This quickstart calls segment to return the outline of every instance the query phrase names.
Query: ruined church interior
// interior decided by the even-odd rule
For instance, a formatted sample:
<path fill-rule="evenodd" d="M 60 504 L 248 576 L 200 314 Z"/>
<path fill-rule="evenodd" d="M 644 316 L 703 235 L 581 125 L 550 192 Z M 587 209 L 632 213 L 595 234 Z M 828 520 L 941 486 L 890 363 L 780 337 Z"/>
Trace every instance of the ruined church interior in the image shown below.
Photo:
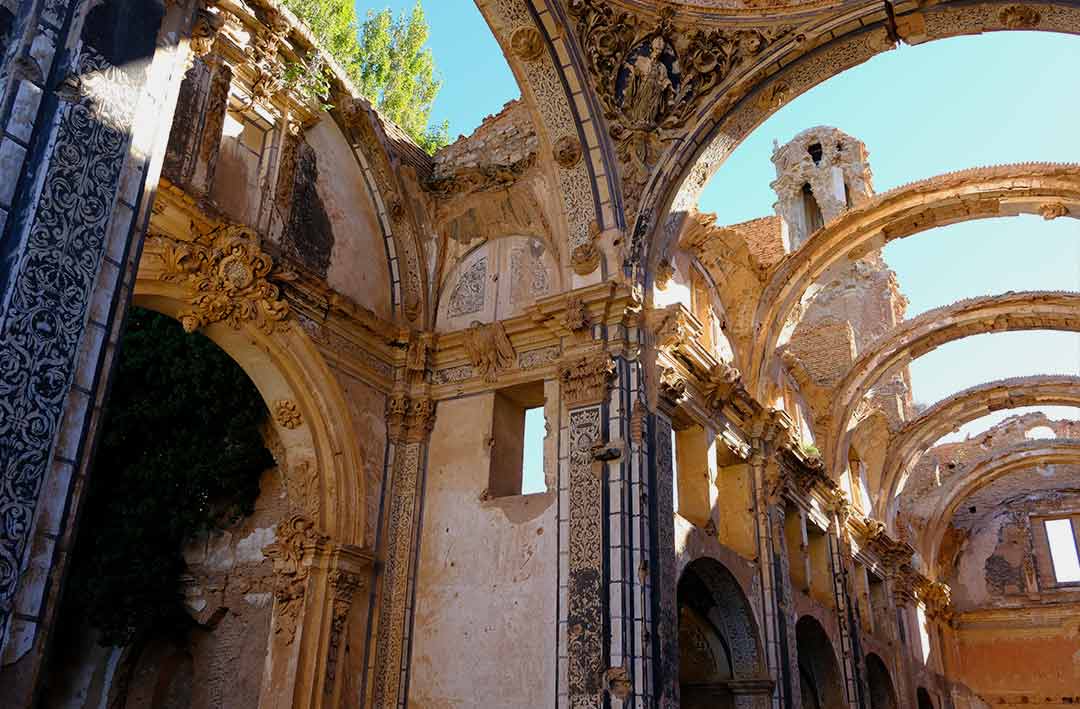
<path fill-rule="evenodd" d="M 875 190 L 874 162 L 896 159 L 904 144 L 807 119 L 794 102 L 882 57 L 912 56 L 940 42 L 994 42 L 999 35 L 1080 35 L 1077 0 L 453 0 L 480 14 L 521 94 L 433 156 L 362 95 L 305 24 L 277 0 L 0 0 L 0 707 L 62 709 L 973 709 L 1080 706 L 1080 177 L 1071 104 L 1072 138 L 1043 155 L 905 175 Z M 1049 258 L 1070 274 L 1063 282 L 1031 273 L 1016 287 L 914 306 L 916 283 L 897 276 L 891 250 L 918 243 L 926 275 L 948 230 L 1010 223 L 1027 230 L 1013 248 L 1034 249 L 1036 231 L 1052 228 L 1073 247 Z M 967 381 L 958 370 L 936 399 L 918 399 L 913 381 L 922 363 L 959 342 L 1041 332 L 1055 337 L 1014 357 L 1010 376 Z M 769 177 L 753 183 L 767 201 L 732 221 L 703 208 L 705 191 L 752 181 L 731 155 L 767 139 L 744 158 Z M 297 88 L 294 68 L 317 63 L 326 80 L 325 100 Z M 762 124 L 789 106 L 798 128 L 764 136 Z M 913 134 L 934 129 L 934 106 L 904 97 L 921 119 Z M 1040 350 L 1057 350 L 1069 371 L 1040 366 Z M 169 476 L 115 476 L 154 464 Z M 144 552 L 155 544 L 174 550 L 162 560 Z"/>

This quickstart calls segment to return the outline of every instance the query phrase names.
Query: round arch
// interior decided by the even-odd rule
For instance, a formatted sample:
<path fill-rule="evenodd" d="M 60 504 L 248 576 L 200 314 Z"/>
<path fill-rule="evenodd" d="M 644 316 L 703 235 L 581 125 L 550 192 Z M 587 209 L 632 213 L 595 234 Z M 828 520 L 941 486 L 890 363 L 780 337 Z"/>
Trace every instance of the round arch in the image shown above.
<path fill-rule="evenodd" d="M 875 383 L 887 372 L 929 352 L 943 344 L 970 336 L 994 332 L 1029 330 L 1080 331 L 1080 293 L 1025 291 L 963 300 L 952 305 L 928 311 L 900 325 L 861 355 L 833 392 L 829 421 L 827 463 L 832 474 L 838 477 L 843 471 L 851 435 L 848 424 L 859 404 Z"/>
<path fill-rule="evenodd" d="M 293 322 L 268 333 L 246 320 L 236 328 L 225 322 L 216 322 L 199 329 L 239 364 L 258 389 L 271 413 L 285 453 L 290 474 L 290 498 L 297 489 L 293 502 L 337 543 L 365 546 L 366 491 L 361 451 L 352 426 L 352 418 L 340 388 L 311 338 Z M 134 304 L 179 319 L 190 308 L 191 290 L 178 283 L 162 280 L 159 259 L 146 257 L 155 251 L 149 242 L 143 256 L 135 286 Z"/>
<path fill-rule="evenodd" d="M 1042 439 L 1020 443 L 981 459 L 947 483 L 947 487 L 937 502 L 927 521 L 920 553 L 927 562 L 927 568 L 937 572 L 937 556 L 954 513 L 962 502 L 980 489 L 1006 475 L 1039 466 L 1073 464 L 1080 462 L 1080 439 Z"/>
<path fill-rule="evenodd" d="M 887 666 L 880 656 L 874 653 L 869 653 L 866 657 L 866 668 L 870 702 L 870 709 L 898 709 L 897 695 Z"/>
<path fill-rule="evenodd" d="M 741 142 L 776 111 L 804 92 L 882 53 L 896 48 L 901 41 L 912 46 L 934 40 L 999 31 L 1035 30 L 1080 35 L 1080 9 L 1064 0 L 1042 3 L 1026 0 L 1006 4 L 985 0 L 958 5 L 950 3 L 885 13 L 879 4 L 867 1 L 851 4 L 820 2 L 795 6 L 782 4 L 758 10 L 748 8 L 739 10 L 740 15 L 761 15 L 763 20 L 780 21 L 801 10 L 796 25 L 779 35 L 773 43 L 726 77 L 715 94 L 695 115 L 701 118 L 661 160 L 645 190 L 637 214 L 638 229 L 653 215 L 677 215 L 695 205 L 704 186 Z M 667 225 L 667 219 L 661 218 L 646 225 L 660 235 Z"/>
<path fill-rule="evenodd" d="M 748 692 L 758 695 L 763 707 L 768 706 L 772 683 L 764 680 L 767 676 L 761 638 L 752 608 L 737 580 L 724 564 L 710 557 L 701 557 L 689 563 L 680 576 L 677 588 L 677 600 L 680 611 L 680 676 L 683 680 L 682 693 L 685 707 L 724 705 L 724 701 L 732 702 L 736 693 L 747 693 L 748 686 L 753 685 Z"/>
<path fill-rule="evenodd" d="M 843 677 L 834 647 L 826 631 L 817 619 L 809 615 L 800 617 L 796 625 L 796 639 L 802 703 L 803 709 L 829 709 L 846 705 Z"/>
<path fill-rule="evenodd" d="M 1080 406 L 1080 376 L 1042 375 L 998 380 L 966 389 L 938 402 L 905 424 L 890 440 L 883 467 L 881 489 L 883 494 L 879 496 L 875 515 L 878 519 L 891 520 L 895 511 L 895 497 L 905 474 L 936 441 L 966 424 L 993 412 L 1035 405 Z"/>
<path fill-rule="evenodd" d="M 1080 218 L 1080 165 L 1035 163 L 972 169 L 929 178 L 879 194 L 862 205 L 849 210 L 817 232 L 798 250 L 786 256 L 773 270 L 759 300 L 754 320 L 749 377 L 759 398 L 769 394 L 769 365 L 775 361 L 774 352 L 792 326 L 786 322 L 813 284 L 831 267 L 881 248 L 891 241 L 923 232 L 933 228 L 970 220 L 1036 213 L 1048 217 L 1071 215 Z"/>

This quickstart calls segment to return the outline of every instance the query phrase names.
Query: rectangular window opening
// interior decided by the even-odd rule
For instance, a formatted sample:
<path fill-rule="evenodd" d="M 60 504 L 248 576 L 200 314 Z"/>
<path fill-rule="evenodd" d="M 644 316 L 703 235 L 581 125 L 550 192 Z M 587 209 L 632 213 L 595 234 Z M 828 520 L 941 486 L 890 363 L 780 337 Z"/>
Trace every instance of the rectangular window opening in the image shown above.
<path fill-rule="evenodd" d="M 543 405 L 525 409 L 524 445 L 523 452 L 521 494 L 526 495 L 546 492 L 546 486 L 544 472 L 544 440 L 546 436 L 546 421 Z"/>
<path fill-rule="evenodd" d="M 1070 519 L 1054 519 L 1044 521 L 1055 576 L 1057 583 L 1069 583 L 1080 582 L 1080 558 L 1078 558 L 1077 544 Z"/>
<path fill-rule="evenodd" d="M 489 478 L 487 494 L 491 498 L 543 493 L 547 491 L 544 469 L 544 443 L 547 433 L 547 427 L 544 406 L 543 382 L 533 382 L 500 390 L 494 393 Z"/>

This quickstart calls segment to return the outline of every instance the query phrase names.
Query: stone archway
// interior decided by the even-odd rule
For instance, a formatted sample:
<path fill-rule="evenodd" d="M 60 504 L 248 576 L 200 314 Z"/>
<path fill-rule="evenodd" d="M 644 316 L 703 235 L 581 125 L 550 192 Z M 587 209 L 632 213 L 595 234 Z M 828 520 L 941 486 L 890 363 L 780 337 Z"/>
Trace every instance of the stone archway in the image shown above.
<path fill-rule="evenodd" d="M 775 359 L 775 351 L 793 326 L 788 322 L 790 313 L 798 307 L 813 284 L 832 267 L 881 248 L 891 241 L 921 233 L 933 228 L 970 220 L 1038 213 L 1047 218 L 1080 214 L 1080 165 L 1044 164 L 1009 165 L 972 169 L 931 177 L 876 195 L 865 203 L 847 211 L 815 233 L 796 251 L 789 254 L 773 268 L 760 298 L 755 316 L 748 379 L 759 397 L 767 396 L 770 385 L 770 365 Z"/>
<path fill-rule="evenodd" d="M 905 475 L 937 440 L 967 424 L 993 412 L 1035 405 L 1080 406 L 1080 377 L 1064 375 L 1040 375 L 999 380 L 966 389 L 938 402 L 909 421 L 890 439 L 881 477 L 881 494 L 877 502 L 875 518 L 891 522 L 896 512 L 895 498 Z"/>
<path fill-rule="evenodd" d="M 866 670 L 870 701 L 870 709 L 898 709 L 896 691 L 886 664 L 877 654 L 871 653 L 866 656 Z"/>
<path fill-rule="evenodd" d="M 254 233 L 243 227 L 223 226 L 187 241 L 152 236 L 145 243 L 134 289 L 133 304 L 178 319 L 188 331 L 198 330 L 230 356 L 254 383 L 270 411 L 285 458 L 280 463 L 288 494 L 288 516 L 276 525 L 275 541 L 261 551 L 273 560 L 274 582 L 271 643 L 259 697 L 260 709 L 336 706 L 344 689 L 343 673 L 328 673 L 325 668 L 335 665 L 346 629 L 336 617 L 364 596 L 355 592 L 373 579 L 373 564 L 365 527 L 366 491 L 363 458 L 343 392 L 314 342 L 292 315 L 273 280 L 277 272 L 271 258 L 261 251 Z"/>
<path fill-rule="evenodd" d="M 810 616 L 804 616 L 796 623 L 796 639 L 802 703 L 804 709 L 833 709 L 846 706 L 843 676 L 835 651 L 826 631 L 816 619 Z"/>
<path fill-rule="evenodd" d="M 665 215 L 649 224 L 659 238 L 671 219 L 692 209 L 710 178 L 744 139 L 774 113 L 806 91 L 882 53 L 897 48 L 899 40 L 911 46 L 940 39 L 1000 31 L 1033 30 L 1080 35 L 1080 10 L 1061 0 L 1047 4 L 1024 0 L 1007 4 L 982 0 L 970 3 L 942 3 L 929 7 L 897 8 L 884 14 L 880 5 L 870 2 L 842 4 L 816 3 L 798 6 L 801 11 L 814 7 L 818 12 L 800 17 L 800 22 L 780 29 L 778 36 L 770 36 L 756 55 L 741 64 L 696 114 L 701 119 L 682 134 L 676 148 L 666 153 L 657 166 L 643 196 L 638 214 L 639 225 L 653 215 Z M 761 9 L 739 8 L 740 20 L 748 14 L 767 13 L 771 22 L 777 22 L 796 9 L 791 3 L 769 4 Z"/>
<path fill-rule="evenodd" d="M 681 706 L 685 709 L 709 709 L 729 707 L 757 707 L 763 709 L 769 706 L 773 683 L 767 677 L 760 637 L 751 607 L 737 580 L 721 562 L 711 558 L 700 558 L 691 562 L 682 573 L 678 585 L 680 663 L 679 668 Z"/>
<path fill-rule="evenodd" d="M 848 425 L 865 395 L 886 373 L 919 357 L 946 343 L 975 335 L 996 332 L 1031 330 L 1077 331 L 1080 327 L 1076 314 L 1080 311 L 1080 294 L 1063 292 L 1010 292 L 1002 295 L 967 299 L 952 305 L 928 311 L 898 326 L 860 355 L 843 379 L 831 393 L 832 401 L 828 418 L 827 448 L 823 451 L 828 468 L 836 480 L 841 475 L 846 464 L 851 435 Z"/>
<path fill-rule="evenodd" d="M 928 569 L 936 569 L 938 565 L 938 556 L 954 513 L 963 501 L 985 486 L 1008 474 L 1045 465 L 1075 464 L 1080 458 L 1080 439 L 1050 439 L 1046 440 L 1033 440 L 1015 445 L 976 461 L 942 486 L 940 495 L 928 517 L 918 550 L 926 561 Z"/>

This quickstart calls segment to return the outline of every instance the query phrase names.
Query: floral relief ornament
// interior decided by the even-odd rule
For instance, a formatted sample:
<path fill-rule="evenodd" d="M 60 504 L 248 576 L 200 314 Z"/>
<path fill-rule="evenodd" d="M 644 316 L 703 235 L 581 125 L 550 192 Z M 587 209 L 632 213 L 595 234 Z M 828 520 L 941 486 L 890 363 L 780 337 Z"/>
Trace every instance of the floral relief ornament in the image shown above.
<path fill-rule="evenodd" d="M 274 409 L 274 417 L 278 424 L 287 429 L 294 429 L 302 425 L 302 416 L 296 403 L 287 399 L 280 399 L 275 402 Z"/>
<path fill-rule="evenodd" d="M 238 330 L 248 321 L 269 335 L 286 327 L 290 309 L 274 281 L 295 281 L 296 275 L 275 266 L 273 259 L 260 248 L 257 235 L 246 226 L 228 225 L 197 236 L 193 242 L 181 242 L 165 239 L 162 254 L 164 265 L 163 280 L 185 283 L 196 293 L 189 300 L 192 309 L 180 314 L 180 321 L 186 331 L 190 333 L 217 322 L 224 322 Z"/>

